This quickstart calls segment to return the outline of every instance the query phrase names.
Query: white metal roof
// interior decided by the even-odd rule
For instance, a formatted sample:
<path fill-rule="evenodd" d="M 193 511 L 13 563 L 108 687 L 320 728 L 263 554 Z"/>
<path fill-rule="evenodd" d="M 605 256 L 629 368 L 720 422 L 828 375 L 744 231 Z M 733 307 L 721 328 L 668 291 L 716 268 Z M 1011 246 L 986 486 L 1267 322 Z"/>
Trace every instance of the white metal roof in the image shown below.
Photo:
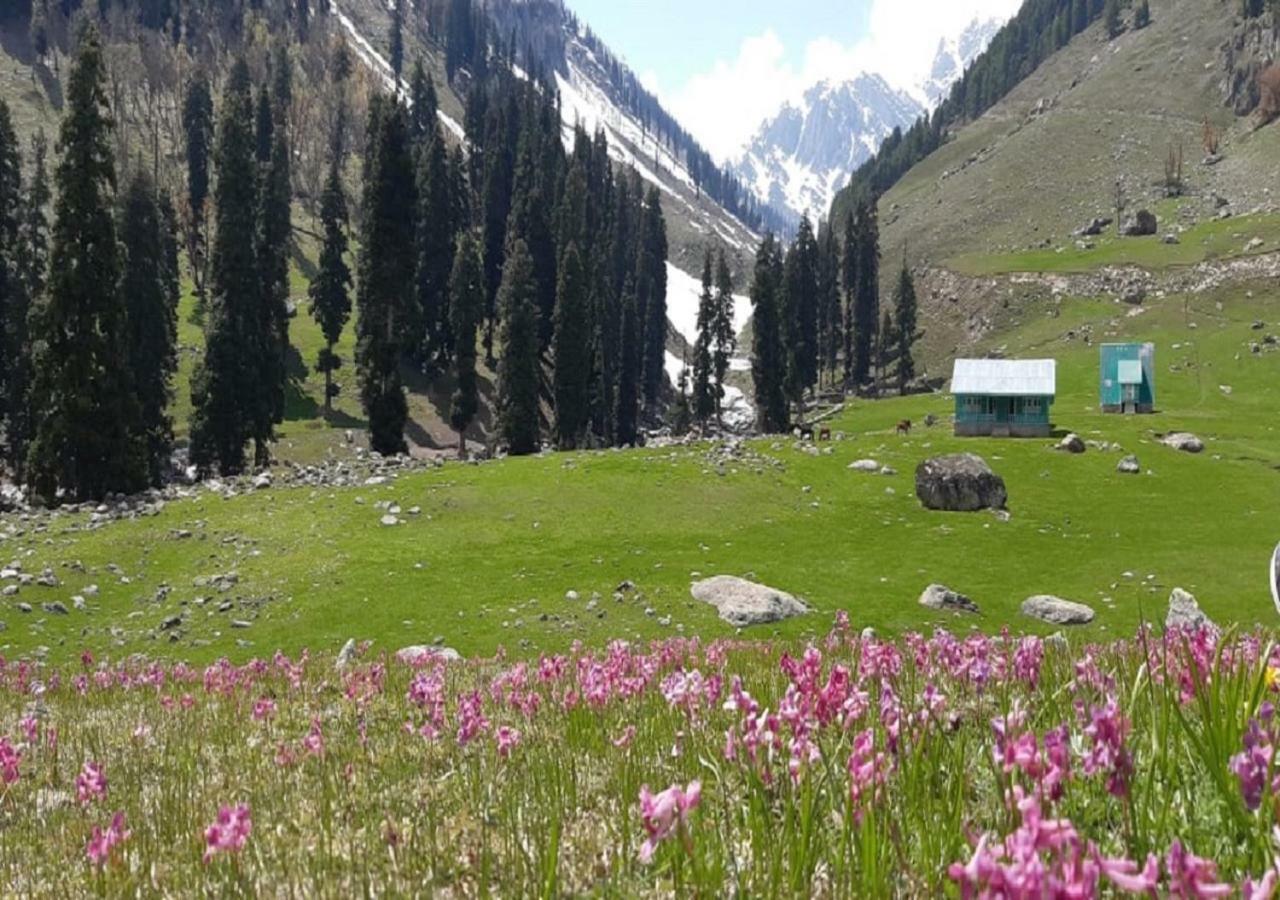
<path fill-rule="evenodd" d="M 956 359 L 954 367 L 951 392 L 958 395 L 1029 396 L 1056 396 L 1056 359 L 1025 360 Z"/>

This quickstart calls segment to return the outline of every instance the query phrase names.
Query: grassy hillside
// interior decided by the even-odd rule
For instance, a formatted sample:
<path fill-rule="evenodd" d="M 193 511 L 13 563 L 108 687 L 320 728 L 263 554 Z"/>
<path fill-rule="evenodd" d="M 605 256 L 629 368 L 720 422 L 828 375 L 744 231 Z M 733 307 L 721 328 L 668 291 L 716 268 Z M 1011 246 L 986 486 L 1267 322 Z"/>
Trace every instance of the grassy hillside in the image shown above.
<path fill-rule="evenodd" d="M 474 466 L 454 465 L 376 486 L 348 489 L 282 489 L 225 499 L 215 494 L 169 504 L 158 516 L 87 531 L 75 516 L 11 533 L 0 552 L 34 573 L 51 566 L 61 587 L 27 587 L 3 601 L 1 651 L 10 656 L 44 647 L 64 658 L 84 645 L 110 652 L 207 658 L 284 649 L 333 649 L 352 636 L 389 648 L 441 639 L 466 654 L 563 648 L 576 640 L 731 632 L 687 595 L 696 574 L 747 574 L 809 598 L 818 613 L 775 629 L 794 637 L 824 630 L 834 609 L 848 609 L 855 624 L 893 630 L 942 622 L 914 602 L 927 583 L 940 580 L 976 598 L 985 614 L 952 627 L 1029 628 L 1016 609 L 1027 595 L 1047 591 L 1090 603 L 1100 612 L 1092 634 L 1125 633 L 1144 617 L 1161 617 L 1169 590 L 1177 584 L 1193 591 L 1218 620 L 1269 621 L 1273 615 L 1264 577 L 1280 495 L 1280 352 L 1250 354 L 1253 321 L 1273 315 L 1274 305 L 1239 292 L 1164 300 L 1137 314 L 1104 301 L 1069 301 L 1028 316 L 1000 340 L 1012 355 L 1052 355 L 1060 360 L 1056 426 L 1137 453 L 1147 473 L 1133 478 L 1115 473 L 1120 452 L 1093 449 L 1079 458 L 1055 452 L 1048 441 L 957 440 L 944 425 L 898 439 L 891 427 L 901 417 L 948 416 L 946 396 L 856 404 L 834 423 L 846 436 L 818 456 L 770 439 L 747 444 L 739 457 L 706 447 L 559 455 Z M 912 471 L 924 456 L 957 450 L 980 451 L 1008 481 L 1012 519 L 924 512 L 913 496 Z M 1158 342 L 1158 415 L 1133 419 L 1096 413 L 1096 349 L 1080 339 L 1087 332 L 1095 342 L 1128 336 Z M 1192 457 L 1156 444 L 1155 433 L 1194 430 L 1209 442 L 1206 454 Z M 901 474 L 871 477 L 846 466 L 870 456 Z M 380 503 L 401 506 L 401 526 L 382 527 Z M 89 583 L 102 588 L 82 612 L 70 602 Z M 615 603 L 612 590 L 623 580 L 635 581 L 640 594 Z M 207 579 L 235 571 L 239 582 L 223 594 Z M 41 611 L 57 599 L 73 610 L 66 617 Z M 179 629 L 160 631 L 163 619 L 182 616 Z"/>
<path fill-rule="evenodd" d="M 937 263 L 960 255 L 1007 253 L 1047 244 L 1048 249 L 1071 244 L 1070 234 L 1096 216 L 1113 214 L 1116 180 L 1122 182 L 1129 209 L 1154 208 L 1163 197 L 1164 163 L 1171 147 L 1183 146 L 1188 200 L 1162 218 L 1162 232 L 1207 219 L 1217 211 L 1210 194 L 1225 196 L 1236 215 L 1274 204 L 1269 192 L 1262 189 L 1280 177 L 1280 155 L 1273 126 L 1254 132 L 1252 121 L 1237 120 L 1222 100 L 1220 48 L 1234 29 L 1234 5 L 1203 0 L 1152 0 L 1152 25 L 1108 41 L 1097 23 L 1033 73 L 985 116 L 961 130 L 953 141 L 917 166 L 881 200 L 881 214 L 885 259 L 897 259 L 905 249 L 913 260 Z M 1203 123 L 1207 120 L 1223 134 L 1223 163 L 1201 166 Z"/>

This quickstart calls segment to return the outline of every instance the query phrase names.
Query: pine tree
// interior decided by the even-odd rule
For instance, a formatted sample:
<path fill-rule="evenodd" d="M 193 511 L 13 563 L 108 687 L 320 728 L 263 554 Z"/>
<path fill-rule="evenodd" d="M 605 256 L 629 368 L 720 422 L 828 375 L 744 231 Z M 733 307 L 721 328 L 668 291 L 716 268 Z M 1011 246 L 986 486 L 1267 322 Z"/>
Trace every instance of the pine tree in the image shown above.
<path fill-rule="evenodd" d="M 534 287 L 533 261 L 525 242 L 517 236 L 509 247 L 499 294 L 502 323 L 502 354 L 499 367 L 500 407 L 501 428 L 509 453 L 514 456 L 536 453 L 539 448 L 539 389 L 541 380 L 538 349 L 538 312 Z"/>
<path fill-rule="evenodd" d="M 844 368 L 843 374 L 846 389 L 852 386 L 856 388 L 854 377 L 855 346 L 854 327 L 858 279 L 858 260 L 859 238 L 855 214 L 851 211 L 844 219 L 842 248 L 841 279 L 844 291 L 842 321 L 842 352 Z"/>
<path fill-rule="evenodd" d="M 255 327 L 252 332 L 255 376 L 260 387 L 254 396 L 252 430 L 255 449 L 255 466 L 264 466 L 268 461 L 268 445 L 274 438 L 274 425 L 283 421 L 287 376 L 288 331 L 289 257 L 291 234 L 291 204 L 290 155 L 287 124 L 288 77 L 277 74 L 274 104 L 265 90 L 261 92 L 257 141 L 259 149 L 260 177 L 256 231 L 256 252 L 260 286 Z M 282 62 L 278 66 L 287 67 L 287 58 Z"/>
<path fill-rule="evenodd" d="M 444 139 L 434 127 L 419 155 L 417 180 L 418 202 L 416 245 L 416 287 L 413 319 L 410 323 L 410 350 L 418 358 L 432 366 L 446 366 L 452 341 L 448 309 L 450 273 L 455 260 L 455 234 L 460 223 L 455 221 L 455 204 Z"/>
<path fill-rule="evenodd" d="M 17 481 L 24 478 L 28 444 L 32 435 L 33 420 L 30 398 L 32 375 L 32 352 L 29 329 L 31 308 L 44 297 L 48 276 L 50 234 L 46 211 L 52 199 L 46 164 L 48 144 L 43 132 L 38 130 L 33 138 L 31 175 L 22 207 L 21 266 L 25 290 L 9 296 L 7 324 L 0 318 L 0 331 L 7 339 L 4 351 L 11 362 L 7 372 L 8 383 L 7 394 L 0 402 L 5 404 L 8 416 L 5 431 L 9 459 Z"/>
<path fill-rule="evenodd" d="M 662 211 L 658 189 L 651 186 L 645 200 L 640 225 L 636 289 L 642 324 L 642 395 L 646 405 L 651 406 L 656 403 L 665 380 L 665 363 L 667 328 L 667 280 L 666 263 L 668 248 L 665 222 Z"/>
<path fill-rule="evenodd" d="M 391 10 L 391 20 L 389 28 L 389 62 L 395 79 L 398 85 L 402 71 L 404 58 L 403 27 L 403 0 L 394 0 Z"/>
<path fill-rule="evenodd" d="M 839 279 L 839 251 L 834 230 L 827 224 L 820 231 L 818 242 L 818 279 L 817 283 L 819 319 L 819 370 L 834 380 L 843 341 L 843 318 Z"/>
<path fill-rule="evenodd" d="M 13 459 L 12 423 L 16 413 L 23 404 L 17 386 L 19 365 L 29 350 L 23 338 L 19 317 L 24 317 L 29 306 L 26 280 L 23 276 L 22 263 L 24 237 L 22 215 L 24 205 L 22 193 L 21 155 L 8 104 L 0 97 L 0 425 L 5 428 L 7 457 Z"/>
<path fill-rule="evenodd" d="M 371 448 L 382 455 L 399 454 L 406 449 L 403 433 L 408 411 L 399 368 L 404 349 L 404 329 L 413 300 L 414 250 L 416 196 L 407 117 L 404 108 L 396 101 L 384 101 L 384 108 L 371 108 L 371 153 L 366 163 L 358 282 L 357 365 L 360 377 L 362 405 L 369 422 Z"/>
<path fill-rule="evenodd" d="M 917 299 L 913 277 L 904 259 L 894 297 L 898 367 L 898 385 L 900 393 L 905 391 L 906 386 L 916 375 L 912 346 L 915 340 L 918 326 L 917 317 Z"/>
<path fill-rule="evenodd" d="M 615 416 L 616 442 L 618 446 L 634 446 L 638 438 L 638 407 L 641 384 L 641 336 L 638 305 L 635 286 L 631 276 L 627 276 L 621 296 L 621 321 L 618 381 Z"/>
<path fill-rule="evenodd" d="M 890 312 L 886 309 L 883 313 L 882 319 L 877 331 L 875 355 L 876 364 L 877 382 L 881 381 L 885 378 L 892 354 L 896 344 L 895 328 Z"/>
<path fill-rule="evenodd" d="M 450 423 L 459 436 L 459 458 L 465 457 L 466 450 L 465 436 L 479 409 L 478 383 L 476 374 L 478 329 L 484 305 L 484 276 L 479 244 L 469 230 L 459 239 L 450 281 L 449 313 L 454 347 L 454 370 L 457 384 L 450 403 Z"/>
<path fill-rule="evenodd" d="M 183 99 L 182 118 L 185 145 L 187 190 L 186 194 L 187 220 L 186 234 L 187 254 L 198 303 L 203 306 L 206 288 L 207 202 L 210 181 L 209 160 L 211 146 L 214 136 L 214 107 L 209 82 L 203 72 L 198 72 L 188 83 Z"/>
<path fill-rule="evenodd" d="M 560 449 L 575 449 L 589 426 L 592 361 L 590 296 L 586 273 L 577 244 L 570 243 L 560 266 L 552 346 L 554 365 L 554 389 L 556 440 Z"/>
<path fill-rule="evenodd" d="M 718 422 L 722 424 L 722 406 L 725 395 L 725 379 L 730 367 L 730 360 L 737 347 L 737 337 L 734 326 L 734 302 L 732 277 L 722 248 L 718 253 L 716 275 L 715 311 L 712 330 L 713 336 L 712 369 L 714 380 L 715 411 Z"/>
<path fill-rule="evenodd" d="M 123 360 L 127 359 L 127 312 L 119 290 L 120 260 L 112 208 L 116 183 L 104 59 L 97 31 L 88 26 L 82 34 L 69 78 L 59 140 L 58 188 L 53 227 L 48 294 L 32 314 L 32 345 L 39 348 L 34 363 L 32 408 L 41 411 L 28 453 L 27 479 L 36 494 L 53 502 L 62 491 L 68 497 L 97 499 L 112 491 L 134 492 L 147 481 L 143 455 L 136 439 L 137 405 Z"/>
<path fill-rule="evenodd" d="M 757 253 L 751 296 L 754 312 L 752 365 L 756 404 L 761 431 L 765 433 L 784 433 L 789 427 L 788 408 L 784 385 L 784 377 L 787 367 L 782 328 L 783 263 L 780 250 L 774 236 L 767 233 Z"/>
<path fill-rule="evenodd" d="M 249 402 L 262 388 L 257 381 L 251 342 L 255 333 L 261 288 L 256 251 L 257 195 L 258 177 L 254 154 L 253 107 L 248 66 L 241 60 L 233 66 L 224 93 L 217 130 L 215 157 L 217 176 L 214 193 L 215 218 L 210 258 L 210 300 L 205 322 L 205 352 L 192 380 L 191 460 L 200 470 L 207 471 L 216 464 L 224 475 L 234 475 L 245 469 L 245 444 L 252 435 Z"/>
<path fill-rule="evenodd" d="M 790 401 L 798 407 L 803 421 L 805 392 L 817 383 L 819 350 L 818 337 L 819 306 L 818 285 L 818 248 L 808 216 L 801 217 L 796 239 L 786 258 L 784 270 L 784 291 L 782 305 L 784 321 L 783 333 L 787 354 L 785 389 Z"/>
<path fill-rule="evenodd" d="M 874 201 L 865 201 L 859 205 L 853 249 L 856 259 L 852 319 L 853 341 L 853 357 L 852 376 L 855 389 L 866 383 L 871 375 L 874 361 L 873 356 L 879 322 L 879 234 Z"/>
<path fill-rule="evenodd" d="M 139 168 L 131 177 L 124 190 L 118 225 L 122 255 L 121 293 L 127 305 L 128 339 L 128 368 L 140 409 L 138 433 L 145 450 L 148 477 L 151 484 L 160 485 L 167 467 L 173 440 L 173 425 L 168 413 L 171 377 L 176 369 L 176 324 L 177 284 L 172 275 L 173 262 L 168 251 L 172 240 L 152 181 L 145 169 Z"/>
<path fill-rule="evenodd" d="M 697 334 L 693 355 L 692 388 L 693 392 L 691 412 L 697 422 L 704 425 L 716 412 L 718 406 L 712 349 L 715 336 L 716 300 L 713 290 L 711 253 L 707 251 L 704 260 L 697 318 Z"/>
<path fill-rule="evenodd" d="M 432 76 L 426 71 L 422 58 L 418 56 L 411 75 L 409 93 L 411 106 L 410 113 L 414 141 L 420 143 L 424 142 L 437 133 L 438 99 Z"/>
<path fill-rule="evenodd" d="M 321 217 L 324 239 L 319 258 L 317 273 L 309 288 L 312 316 L 320 327 L 326 343 L 317 360 L 317 368 L 325 373 L 325 409 L 327 414 L 332 412 L 333 372 L 341 364 L 333 350 L 351 314 L 350 288 L 352 279 L 350 269 L 345 258 L 348 248 L 348 216 L 339 163 L 336 155 L 331 160 L 325 187 L 321 199 Z"/>

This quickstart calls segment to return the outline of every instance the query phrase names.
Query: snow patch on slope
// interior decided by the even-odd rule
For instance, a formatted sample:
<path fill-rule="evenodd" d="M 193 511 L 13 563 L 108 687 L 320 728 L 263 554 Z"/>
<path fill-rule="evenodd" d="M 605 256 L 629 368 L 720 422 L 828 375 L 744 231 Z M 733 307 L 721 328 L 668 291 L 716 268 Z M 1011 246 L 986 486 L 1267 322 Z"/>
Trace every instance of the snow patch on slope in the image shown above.
<path fill-rule="evenodd" d="M 369 41 L 360 32 L 351 18 L 342 12 L 335 0 L 330 0 L 330 8 L 347 34 L 349 44 L 365 66 L 369 70 L 377 77 L 388 92 L 396 93 L 407 101 L 408 84 L 402 79 L 397 84 L 392 67 L 388 61 L 378 53 Z M 438 110 L 438 118 L 445 127 L 460 140 L 465 140 L 465 131 L 459 123 L 441 110 Z"/>
<path fill-rule="evenodd" d="M 667 314 L 672 327 L 692 345 L 698 338 L 697 317 L 701 293 L 701 278 L 695 278 L 668 262 L 667 267 Z M 734 295 L 733 321 L 735 334 L 740 334 L 751 316 L 750 299 L 744 296 Z"/>

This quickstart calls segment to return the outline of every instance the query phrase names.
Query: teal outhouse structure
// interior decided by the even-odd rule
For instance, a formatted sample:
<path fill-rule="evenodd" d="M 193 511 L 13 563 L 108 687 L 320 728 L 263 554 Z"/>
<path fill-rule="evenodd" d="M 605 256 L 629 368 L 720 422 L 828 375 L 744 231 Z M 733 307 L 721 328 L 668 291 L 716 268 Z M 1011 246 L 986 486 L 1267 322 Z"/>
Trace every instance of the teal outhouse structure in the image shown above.
<path fill-rule="evenodd" d="M 960 436 L 991 436 L 1046 437 L 1052 433 L 1051 409 L 1056 396 L 1056 361 L 1051 359 L 1025 360 L 958 359 L 955 363 L 951 388 L 955 401 L 955 435 Z"/>
<path fill-rule="evenodd" d="M 1154 368 L 1155 362 L 1155 345 L 1151 343 L 1117 343 L 1100 345 L 1100 406 L 1105 413 L 1154 413 L 1155 403 Z"/>

